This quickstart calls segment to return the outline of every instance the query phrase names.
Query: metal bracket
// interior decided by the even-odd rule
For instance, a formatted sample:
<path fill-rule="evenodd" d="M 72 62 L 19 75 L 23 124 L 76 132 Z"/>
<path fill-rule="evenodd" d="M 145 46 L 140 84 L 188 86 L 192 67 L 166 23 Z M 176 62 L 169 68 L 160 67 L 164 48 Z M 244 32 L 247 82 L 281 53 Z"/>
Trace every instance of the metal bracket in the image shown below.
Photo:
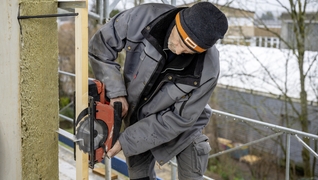
<path fill-rule="evenodd" d="M 82 8 L 86 8 L 86 1 L 72 0 L 58 0 L 58 8 L 67 9 Z M 78 16 L 78 13 L 59 13 L 57 14 L 50 14 L 40 15 L 22 16 L 18 15 L 17 19 L 23 19 L 40 18 L 46 18 L 57 17 L 74 16 Z"/>
<path fill-rule="evenodd" d="M 79 14 L 77 13 L 64 13 L 62 14 L 51 14 L 41 15 L 25 16 L 19 16 L 16 18 L 20 19 L 24 19 L 39 18 L 43 18 L 58 17 L 72 16 L 76 16 Z"/>

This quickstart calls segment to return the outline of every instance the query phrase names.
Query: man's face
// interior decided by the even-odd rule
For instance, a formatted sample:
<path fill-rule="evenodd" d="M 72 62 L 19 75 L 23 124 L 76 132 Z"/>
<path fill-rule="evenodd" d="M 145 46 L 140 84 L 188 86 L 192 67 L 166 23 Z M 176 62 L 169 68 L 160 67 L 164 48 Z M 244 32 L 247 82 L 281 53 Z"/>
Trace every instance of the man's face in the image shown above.
<path fill-rule="evenodd" d="M 192 54 L 196 53 L 186 46 L 182 40 L 177 30 L 176 26 L 174 26 L 169 37 L 168 42 L 168 47 L 173 53 L 178 55 L 183 53 L 186 54 Z"/>

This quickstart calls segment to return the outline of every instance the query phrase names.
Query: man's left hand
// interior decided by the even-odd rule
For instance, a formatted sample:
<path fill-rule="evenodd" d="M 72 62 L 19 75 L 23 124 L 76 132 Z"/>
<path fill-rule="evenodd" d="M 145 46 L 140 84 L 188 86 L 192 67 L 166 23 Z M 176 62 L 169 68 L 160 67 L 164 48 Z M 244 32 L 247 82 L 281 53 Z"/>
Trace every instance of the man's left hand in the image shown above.
<path fill-rule="evenodd" d="M 111 158 L 118 154 L 121 150 L 121 145 L 119 141 L 120 140 L 117 140 L 113 147 L 107 152 L 107 156 L 110 158 Z"/>

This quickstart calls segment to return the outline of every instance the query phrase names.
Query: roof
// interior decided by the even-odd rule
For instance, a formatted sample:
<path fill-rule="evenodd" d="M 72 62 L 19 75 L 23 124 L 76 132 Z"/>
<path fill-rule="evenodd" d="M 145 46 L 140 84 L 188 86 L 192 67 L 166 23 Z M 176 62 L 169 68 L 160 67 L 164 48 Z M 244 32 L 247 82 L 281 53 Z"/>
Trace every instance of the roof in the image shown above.
<path fill-rule="evenodd" d="M 306 20 L 314 20 L 318 21 L 318 13 L 316 12 L 306 12 L 305 17 Z M 291 14 L 286 12 L 285 12 L 281 14 L 281 19 L 284 20 L 291 20 Z"/>
<path fill-rule="evenodd" d="M 290 50 L 271 48 L 255 47 L 228 45 L 217 45 L 220 52 L 220 61 L 221 71 L 219 80 L 219 84 L 223 85 L 258 91 L 270 94 L 281 95 L 285 92 L 288 96 L 299 99 L 300 89 L 300 85 L 298 63 L 297 59 Z M 308 98 L 308 101 L 318 102 L 318 63 L 316 59 L 318 56 L 318 52 L 308 51 L 305 54 L 304 72 L 308 72 L 305 84 Z"/>

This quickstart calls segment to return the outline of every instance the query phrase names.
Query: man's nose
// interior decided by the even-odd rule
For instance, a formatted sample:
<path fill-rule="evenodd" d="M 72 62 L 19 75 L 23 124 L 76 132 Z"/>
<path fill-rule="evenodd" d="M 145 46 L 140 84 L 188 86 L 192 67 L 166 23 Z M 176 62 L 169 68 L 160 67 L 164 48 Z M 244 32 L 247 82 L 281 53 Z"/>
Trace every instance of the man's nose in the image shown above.
<path fill-rule="evenodd" d="M 180 46 L 177 46 L 175 50 L 175 53 L 178 55 L 182 54 L 183 50 L 184 49 L 180 48 Z"/>

